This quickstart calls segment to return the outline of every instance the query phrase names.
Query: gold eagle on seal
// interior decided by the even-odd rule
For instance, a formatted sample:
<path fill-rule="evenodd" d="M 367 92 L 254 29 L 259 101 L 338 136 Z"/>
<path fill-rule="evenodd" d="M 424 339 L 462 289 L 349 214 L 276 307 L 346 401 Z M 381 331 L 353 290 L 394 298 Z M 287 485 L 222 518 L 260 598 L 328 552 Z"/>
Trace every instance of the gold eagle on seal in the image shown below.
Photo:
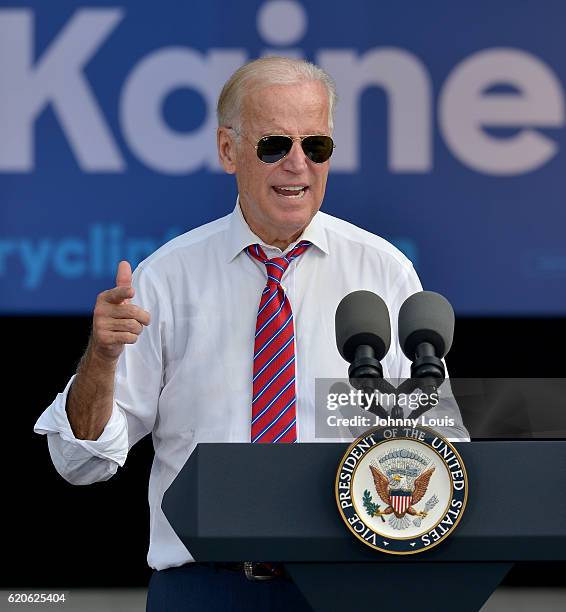
<path fill-rule="evenodd" d="M 425 517 L 428 513 L 415 510 L 413 506 L 417 504 L 425 495 L 432 475 L 435 469 L 434 465 L 422 472 L 414 481 L 412 487 L 408 482 L 405 476 L 398 474 L 393 475 L 391 480 L 376 467 L 370 464 L 370 468 L 377 493 L 387 507 L 382 511 L 376 509 L 372 516 L 380 516 L 393 514 L 399 519 L 403 518 L 406 514 L 413 516 Z"/>

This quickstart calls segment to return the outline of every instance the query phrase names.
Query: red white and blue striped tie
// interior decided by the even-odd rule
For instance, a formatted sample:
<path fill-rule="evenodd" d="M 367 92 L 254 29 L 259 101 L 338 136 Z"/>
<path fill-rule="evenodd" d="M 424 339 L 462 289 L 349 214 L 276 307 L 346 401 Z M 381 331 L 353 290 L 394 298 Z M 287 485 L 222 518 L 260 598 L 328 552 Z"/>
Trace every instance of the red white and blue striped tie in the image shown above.
<path fill-rule="evenodd" d="M 251 443 L 292 443 L 297 441 L 296 430 L 295 352 L 293 316 L 291 306 L 283 288 L 280 283 L 285 272 L 292 261 L 301 255 L 311 246 L 311 242 L 301 241 L 285 256 L 268 259 L 258 244 L 247 247 L 247 254 L 266 265 L 267 284 L 262 293 L 257 318 L 254 349 Z"/>

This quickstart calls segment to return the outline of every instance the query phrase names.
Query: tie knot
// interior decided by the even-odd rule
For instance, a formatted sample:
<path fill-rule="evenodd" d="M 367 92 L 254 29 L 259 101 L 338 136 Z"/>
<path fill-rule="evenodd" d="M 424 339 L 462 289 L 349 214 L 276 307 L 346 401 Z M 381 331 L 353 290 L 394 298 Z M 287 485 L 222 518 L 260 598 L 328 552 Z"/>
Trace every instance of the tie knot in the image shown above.
<path fill-rule="evenodd" d="M 284 273 L 287 269 L 291 261 L 284 257 L 275 257 L 264 262 L 266 267 L 268 283 L 280 284 L 282 278 Z"/>
<path fill-rule="evenodd" d="M 279 285 L 284 274 L 292 260 L 300 256 L 310 247 L 312 243 L 305 241 L 301 241 L 284 256 L 268 259 L 261 246 L 257 244 L 248 246 L 246 249 L 247 254 L 266 265 L 267 283 L 271 283 Z"/>

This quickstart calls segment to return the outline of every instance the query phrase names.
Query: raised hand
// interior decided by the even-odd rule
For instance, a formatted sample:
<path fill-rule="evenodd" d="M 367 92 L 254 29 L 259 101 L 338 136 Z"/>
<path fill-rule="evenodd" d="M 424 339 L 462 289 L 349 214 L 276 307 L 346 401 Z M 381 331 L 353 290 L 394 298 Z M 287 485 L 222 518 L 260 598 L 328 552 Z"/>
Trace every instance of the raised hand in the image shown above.
<path fill-rule="evenodd" d="M 116 286 L 112 289 L 100 293 L 97 298 L 94 310 L 91 349 L 96 357 L 109 362 L 117 362 L 125 344 L 132 344 L 136 342 L 144 327 L 150 324 L 150 314 L 145 310 L 130 303 L 136 290 L 131 286 L 132 280 L 132 272 L 130 264 L 126 261 L 121 261 L 118 266 L 116 277 Z"/>

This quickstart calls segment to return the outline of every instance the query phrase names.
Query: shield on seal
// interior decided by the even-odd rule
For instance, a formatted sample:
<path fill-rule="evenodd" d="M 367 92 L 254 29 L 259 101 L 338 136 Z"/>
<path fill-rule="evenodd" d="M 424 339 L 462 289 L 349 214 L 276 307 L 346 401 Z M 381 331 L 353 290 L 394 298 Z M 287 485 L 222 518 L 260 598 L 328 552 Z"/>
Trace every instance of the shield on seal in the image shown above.
<path fill-rule="evenodd" d="M 412 504 L 412 495 L 410 491 L 397 490 L 390 492 L 390 496 L 391 504 L 396 514 L 404 514 Z"/>

